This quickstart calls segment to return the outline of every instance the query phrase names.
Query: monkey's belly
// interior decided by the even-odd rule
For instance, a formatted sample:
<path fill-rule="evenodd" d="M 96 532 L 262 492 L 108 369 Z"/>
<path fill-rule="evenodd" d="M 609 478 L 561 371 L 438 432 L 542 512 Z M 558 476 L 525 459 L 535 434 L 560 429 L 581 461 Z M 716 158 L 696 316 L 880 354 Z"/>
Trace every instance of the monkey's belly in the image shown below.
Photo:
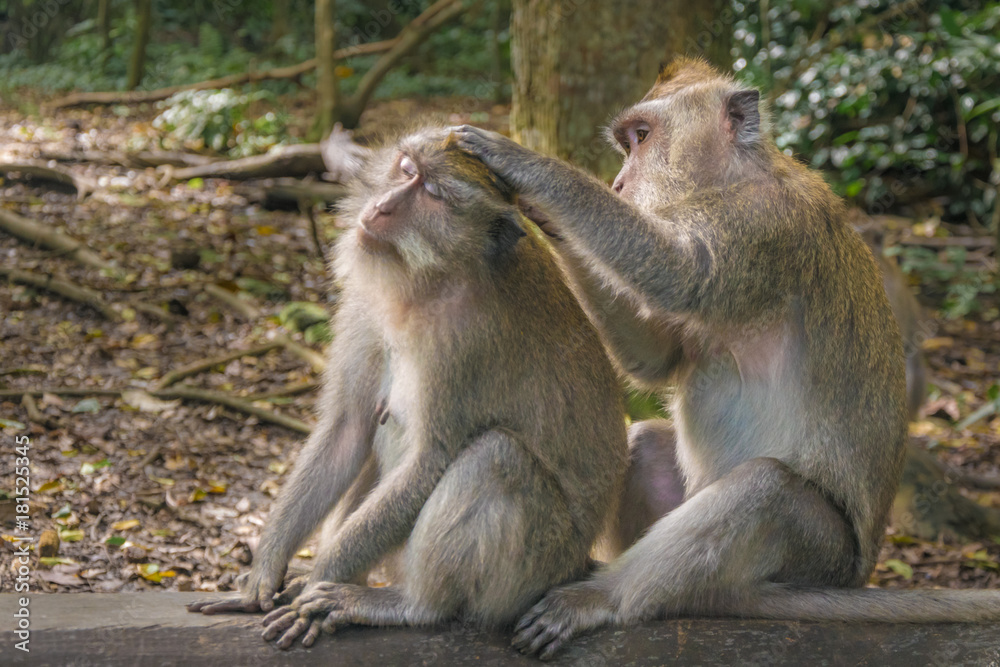
<path fill-rule="evenodd" d="M 734 359 L 727 355 L 704 361 L 686 376 L 680 387 L 673 408 L 678 438 L 678 458 L 689 484 L 690 493 L 726 474 L 736 466 L 755 457 L 774 457 L 792 464 L 804 450 L 802 446 L 808 428 L 801 418 L 806 412 L 802 404 L 801 384 L 791 369 L 761 377 L 748 377 L 741 375 Z"/>

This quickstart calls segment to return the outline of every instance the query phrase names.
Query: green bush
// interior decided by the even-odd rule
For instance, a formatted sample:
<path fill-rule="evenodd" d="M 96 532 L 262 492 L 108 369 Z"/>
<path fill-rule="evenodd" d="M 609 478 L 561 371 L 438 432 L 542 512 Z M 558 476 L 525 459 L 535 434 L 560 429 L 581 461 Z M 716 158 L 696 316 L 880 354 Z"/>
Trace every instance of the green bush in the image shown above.
<path fill-rule="evenodd" d="M 265 152 L 273 146 L 285 140 L 286 116 L 272 111 L 256 115 L 250 113 L 251 103 L 271 97 L 264 90 L 240 95 L 229 89 L 222 90 L 183 91 L 158 104 L 163 111 L 153 120 L 153 127 L 164 131 L 163 146 L 169 149 L 182 147 L 189 150 L 208 149 L 235 157 L 240 157 Z"/>
<path fill-rule="evenodd" d="M 740 17 L 735 26 L 738 76 L 771 92 L 778 146 L 827 171 L 835 189 L 871 212 L 900 211 L 933 197 L 945 219 L 991 223 L 1000 179 L 997 126 L 1000 121 L 1000 2 L 888 2 L 884 0 L 857 0 L 835 4 L 810 0 L 773 0 L 766 15 L 770 44 L 761 44 L 765 29 L 756 4 L 735 3 Z"/>

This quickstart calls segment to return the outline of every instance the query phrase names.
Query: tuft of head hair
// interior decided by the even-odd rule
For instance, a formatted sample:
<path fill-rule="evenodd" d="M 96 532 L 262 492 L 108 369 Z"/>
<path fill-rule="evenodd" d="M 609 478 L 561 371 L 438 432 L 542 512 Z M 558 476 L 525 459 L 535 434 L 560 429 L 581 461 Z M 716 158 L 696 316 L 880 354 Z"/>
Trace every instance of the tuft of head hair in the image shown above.
<path fill-rule="evenodd" d="M 732 81 L 731 77 L 721 72 L 702 58 L 694 58 L 686 56 L 678 56 L 668 63 L 661 65 L 655 83 L 642 101 L 664 97 L 684 87 L 712 80 Z"/>

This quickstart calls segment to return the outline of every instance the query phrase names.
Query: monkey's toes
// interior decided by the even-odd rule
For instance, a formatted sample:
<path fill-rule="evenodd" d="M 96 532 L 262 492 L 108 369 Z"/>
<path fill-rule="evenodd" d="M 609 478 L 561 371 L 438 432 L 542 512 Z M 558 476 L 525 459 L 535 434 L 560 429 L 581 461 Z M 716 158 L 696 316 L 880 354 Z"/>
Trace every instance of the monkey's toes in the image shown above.
<path fill-rule="evenodd" d="M 573 630 L 567 624 L 556 620 L 549 615 L 543 615 L 516 635 L 513 641 L 512 645 L 525 655 L 539 654 L 540 658 L 544 660 L 551 659 L 563 644 L 573 636 Z"/>
<path fill-rule="evenodd" d="M 268 626 L 274 623 L 287 615 L 292 614 L 298 615 L 298 611 L 286 605 L 277 608 L 265 616 L 262 622 L 263 625 Z"/>
<path fill-rule="evenodd" d="M 306 617 L 298 617 L 287 631 L 277 640 L 276 645 L 283 650 L 289 649 L 296 639 L 311 628 L 313 621 Z"/>
<path fill-rule="evenodd" d="M 260 606 L 256 600 L 233 599 L 212 599 L 200 600 L 187 605 L 187 611 L 195 613 L 201 613 L 207 615 L 211 615 L 219 613 L 236 612 L 254 613 L 260 610 Z"/>

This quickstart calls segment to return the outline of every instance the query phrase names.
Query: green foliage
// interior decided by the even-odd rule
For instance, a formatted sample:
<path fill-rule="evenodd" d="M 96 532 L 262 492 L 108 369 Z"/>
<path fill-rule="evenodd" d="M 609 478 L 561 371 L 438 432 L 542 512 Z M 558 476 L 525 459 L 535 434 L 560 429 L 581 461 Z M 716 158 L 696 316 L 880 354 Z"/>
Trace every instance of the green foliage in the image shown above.
<path fill-rule="evenodd" d="M 984 269 L 974 269 L 967 266 L 966 262 L 967 250 L 962 247 L 947 248 L 940 254 L 928 248 L 916 246 L 903 248 L 895 247 L 887 249 L 886 255 L 899 255 L 901 269 L 906 273 L 916 273 L 921 276 L 922 281 L 931 288 L 943 291 L 942 311 L 948 318 L 960 318 L 981 310 L 980 296 L 984 294 L 996 294 L 997 284 L 994 276 Z"/>
<path fill-rule="evenodd" d="M 330 315 L 322 306 L 309 302 L 291 302 L 285 306 L 279 314 L 279 320 L 282 325 L 290 330 L 303 332 L 304 338 L 308 343 L 327 343 L 331 341 L 333 336 L 329 326 Z"/>
<path fill-rule="evenodd" d="M 858 0 L 833 4 L 816 0 L 772 0 L 766 19 L 770 44 L 761 44 L 764 27 L 758 3 L 735 3 L 740 18 L 735 25 L 738 76 L 772 92 L 778 147 L 806 158 L 814 167 L 827 170 L 835 189 L 873 213 L 902 209 L 934 194 L 945 218 L 990 223 L 1000 184 L 997 125 L 1000 121 L 1000 3 L 957 0 L 929 3 Z"/>
<path fill-rule="evenodd" d="M 287 119 L 284 114 L 271 111 L 261 114 L 251 113 L 252 103 L 272 97 L 266 91 L 238 94 L 228 88 L 223 90 L 183 91 L 158 104 L 163 111 L 153 120 L 153 127 L 165 131 L 162 144 L 169 149 L 182 147 L 191 150 L 208 149 L 235 157 L 240 157 L 264 152 L 284 140 Z"/>

